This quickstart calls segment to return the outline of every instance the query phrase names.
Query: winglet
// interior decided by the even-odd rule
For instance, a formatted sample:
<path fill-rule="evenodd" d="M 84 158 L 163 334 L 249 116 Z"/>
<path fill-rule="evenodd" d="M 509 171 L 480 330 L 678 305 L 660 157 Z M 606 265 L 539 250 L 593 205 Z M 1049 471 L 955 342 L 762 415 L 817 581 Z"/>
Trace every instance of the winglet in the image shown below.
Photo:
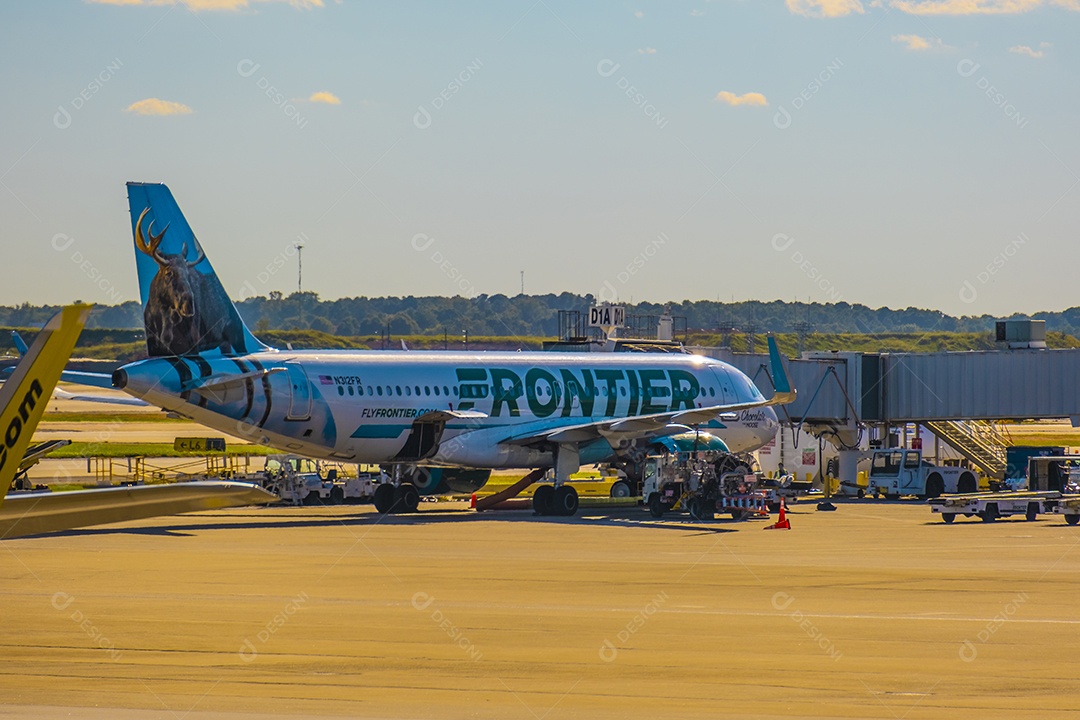
<path fill-rule="evenodd" d="M 30 442 L 35 428 L 44 413 L 53 390 L 81 332 L 90 310 L 89 305 L 74 305 L 65 307 L 49 321 L 33 342 L 11 376 L 0 389 L 0 427 L 5 431 L 5 440 L 0 451 L 0 503 L 8 491 Z"/>
<path fill-rule="evenodd" d="M 771 334 L 767 339 L 769 351 L 772 379 L 775 393 L 770 404 L 786 404 L 794 401 L 797 392 L 792 388 L 782 361 L 775 338 Z"/>

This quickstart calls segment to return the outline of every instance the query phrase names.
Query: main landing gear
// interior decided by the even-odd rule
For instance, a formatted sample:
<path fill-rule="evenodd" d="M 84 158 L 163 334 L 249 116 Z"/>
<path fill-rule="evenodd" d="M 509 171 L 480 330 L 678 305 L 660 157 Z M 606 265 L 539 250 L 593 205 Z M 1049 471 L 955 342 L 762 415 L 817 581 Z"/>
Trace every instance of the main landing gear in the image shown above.
<path fill-rule="evenodd" d="M 536 489 L 533 499 L 533 508 L 536 515 L 545 516 L 574 516 L 579 508 L 579 499 L 576 489 L 566 483 L 572 474 L 580 469 L 580 456 L 576 443 L 564 443 L 557 446 L 555 453 L 555 485 L 541 485 Z"/>
<path fill-rule="evenodd" d="M 547 516 L 574 516 L 579 508 L 579 499 L 575 488 L 568 485 L 555 486 L 545 484 L 538 487 L 533 496 L 533 508 L 536 515 Z"/>
<path fill-rule="evenodd" d="M 397 486 L 387 482 L 379 485 L 374 491 L 373 503 L 376 509 L 380 514 L 399 513 L 408 513 L 415 512 L 419 506 L 420 498 L 419 492 L 416 487 L 409 483 L 403 483 Z"/>

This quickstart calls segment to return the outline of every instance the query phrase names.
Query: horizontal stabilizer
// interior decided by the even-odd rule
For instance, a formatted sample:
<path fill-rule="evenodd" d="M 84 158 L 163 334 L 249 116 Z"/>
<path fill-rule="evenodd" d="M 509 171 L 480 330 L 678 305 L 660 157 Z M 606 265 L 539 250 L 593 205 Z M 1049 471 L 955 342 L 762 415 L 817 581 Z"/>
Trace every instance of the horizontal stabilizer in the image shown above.
<path fill-rule="evenodd" d="M 70 371 L 64 370 L 61 375 L 61 381 L 96 387 L 107 388 L 113 388 L 113 383 L 111 374 L 79 371 Z"/>
<path fill-rule="evenodd" d="M 92 395 L 83 395 L 72 393 L 58 388 L 53 392 L 53 397 L 58 399 L 119 405 L 132 406 L 140 406 L 144 407 L 150 404 L 138 398 L 124 396 Z"/>
<path fill-rule="evenodd" d="M 166 515 L 274 502 L 279 498 L 256 485 L 240 482 L 203 481 L 199 482 L 107 488 L 65 492 L 10 493 L 0 511 L 0 538 L 11 538 Z"/>

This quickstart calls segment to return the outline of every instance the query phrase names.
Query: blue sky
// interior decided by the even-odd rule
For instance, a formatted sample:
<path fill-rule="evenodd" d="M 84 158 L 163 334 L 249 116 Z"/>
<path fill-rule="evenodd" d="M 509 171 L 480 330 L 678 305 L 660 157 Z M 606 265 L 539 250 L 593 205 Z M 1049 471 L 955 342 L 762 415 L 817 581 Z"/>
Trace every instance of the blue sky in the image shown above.
<path fill-rule="evenodd" d="M 130 0 L 111 3 L 5 3 L 0 10 L 0 76 L 5 104 L 0 146 L 0 214 L 7 261 L 0 303 L 128 300 L 137 297 L 125 180 L 162 181 L 170 186 L 231 295 L 296 289 L 295 242 L 304 242 L 304 287 L 323 296 L 518 293 L 523 269 L 527 293 L 588 292 L 619 300 L 774 299 L 928 307 L 954 314 L 1030 312 L 1078 306 L 1074 267 L 1080 258 L 1080 97 L 1076 89 L 1078 0 L 947 0 L 928 2 L 832 0 L 573 3 L 560 0 L 454 4 L 197 0 L 179 4 Z"/>

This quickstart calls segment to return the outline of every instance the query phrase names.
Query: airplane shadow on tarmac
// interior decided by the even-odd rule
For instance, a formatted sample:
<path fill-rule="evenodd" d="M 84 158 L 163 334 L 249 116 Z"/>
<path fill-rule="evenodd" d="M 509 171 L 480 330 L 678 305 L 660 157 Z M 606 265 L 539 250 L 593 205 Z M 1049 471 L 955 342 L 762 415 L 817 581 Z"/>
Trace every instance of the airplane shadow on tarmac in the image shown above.
<path fill-rule="evenodd" d="M 576 525 L 643 528 L 681 531 L 687 535 L 712 535 L 739 531 L 738 526 L 756 528 L 757 523 L 732 521 L 723 519 L 712 522 L 698 522 L 683 514 L 674 514 L 670 518 L 654 519 L 638 507 L 602 512 L 586 508 L 577 517 L 538 517 L 528 510 L 499 510 L 480 513 L 461 510 L 423 510 L 415 513 L 382 515 L 373 512 L 327 513 L 319 508 L 291 508 L 270 507 L 243 514 L 200 514 L 200 518 L 215 518 L 220 522 L 191 522 L 145 527 L 96 527 L 70 530 L 46 535 L 68 537 L 120 534 L 185 537 L 200 531 L 212 531 L 246 529 L 331 528 L 340 526 L 366 528 L 377 526 L 431 525 L 482 522 L 541 523 L 553 525 Z"/>

